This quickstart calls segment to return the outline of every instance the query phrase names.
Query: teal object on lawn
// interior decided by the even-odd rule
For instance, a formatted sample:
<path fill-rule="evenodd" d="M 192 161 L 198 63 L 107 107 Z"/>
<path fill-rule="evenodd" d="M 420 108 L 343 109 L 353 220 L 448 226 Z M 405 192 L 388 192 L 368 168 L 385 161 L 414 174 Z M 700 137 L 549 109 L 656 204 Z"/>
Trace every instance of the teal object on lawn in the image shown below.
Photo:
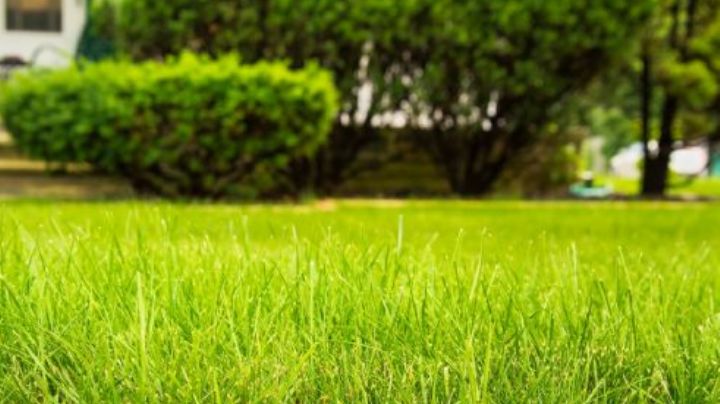
<path fill-rule="evenodd" d="M 587 171 L 581 174 L 581 182 L 572 185 L 569 191 L 572 196 L 583 199 L 596 199 L 607 198 L 613 195 L 614 191 L 612 187 L 608 186 L 599 186 L 595 185 L 595 178 L 594 173 L 590 171 Z"/>
<path fill-rule="evenodd" d="M 720 177 L 720 153 L 716 153 L 711 156 L 712 161 L 710 171 L 710 175 L 713 177 Z"/>
<path fill-rule="evenodd" d="M 608 186 L 596 187 L 589 187 L 583 183 L 579 183 L 571 186 L 569 191 L 571 195 L 577 198 L 586 199 L 597 199 L 608 198 L 614 194 L 614 189 Z"/>

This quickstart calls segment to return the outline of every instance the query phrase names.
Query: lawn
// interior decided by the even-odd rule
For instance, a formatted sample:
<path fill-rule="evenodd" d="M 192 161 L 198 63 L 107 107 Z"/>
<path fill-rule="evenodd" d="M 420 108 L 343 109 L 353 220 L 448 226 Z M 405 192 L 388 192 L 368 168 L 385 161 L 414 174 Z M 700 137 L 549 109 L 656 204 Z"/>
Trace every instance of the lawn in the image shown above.
<path fill-rule="evenodd" d="M 669 196 L 682 197 L 689 197 L 720 198 L 720 178 L 712 177 L 714 178 L 699 178 L 691 180 L 679 179 L 673 179 L 668 191 Z M 600 183 L 611 185 L 616 192 L 627 195 L 638 195 L 640 190 L 640 180 L 617 178 L 608 177 L 606 178 L 600 178 Z"/>
<path fill-rule="evenodd" d="M 62 203 L 18 201 L 0 204 L 0 390 L 3 401 L 126 402 L 545 402 L 550 403 L 628 401 L 718 402 L 720 395 L 719 205 L 652 203 L 612 204 L 493 202 L 325 202 L 300 206 L 232 206 L 147 203 Z"/>

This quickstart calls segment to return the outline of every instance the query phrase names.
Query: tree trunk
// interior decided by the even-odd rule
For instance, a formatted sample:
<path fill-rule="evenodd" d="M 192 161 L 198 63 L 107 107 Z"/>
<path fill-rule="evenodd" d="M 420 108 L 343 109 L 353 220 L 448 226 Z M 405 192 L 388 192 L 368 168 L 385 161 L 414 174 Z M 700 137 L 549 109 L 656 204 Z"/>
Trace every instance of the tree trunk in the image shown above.
<path fill-rule="evenodd" d="M 451 158 L 464 160 L 465 169 L 460 171 L 462 177 L 457 180 L 457 188 L 452 190 L 461 195 L 477 197 L 486 195 L 490 193 L 511 159 L 512 154 L 522 153 L 522 149 L 527 141 L 526 136 L 521 130 L 503 135 L 496 133 L 481 141 L 473 141 L 466 145 L 466 149 L 457 156 Z"/>
<path fill-rule="evenodd" d="M 656 154 L 652 155 L 648 154 L 646 155 L 642 189 L 642 195 L 646 197 L 664 197 L 668 186 L 670 160 L 673 149 L 673 137 L 675 119 L 678 111 L 678 99 L 673 96 L 669 96 L 665 101 L 663 106 L 660 138 L 658 142 L 658 149 Z"/>
<path fill-rule="evenodd" d="M 667 168 L 659 158 L 655 157 L 651 157 L 645 160 L 645 173 L 643 177 L 642 190 L 642 196 L 649 198 L 664 198 L 667 185 Z"/>
<path fill-rule="evenodd" d="M 483 170 L 473 172 L 464 177 L 460 189 L 456 190 L 457 193 L 464 196 L 484 196 L 490 193 L 507 164 L 505 159 L 493 162 L 487 162 L 484 166 Z"/>
<path fill-rule="evenodd" d="M 284 174 L 289 181 L 293 193 L 300 194 L 304 192 L 314 192 L 324 196 L 332 194 L 346 181 L 356 174 L 353 170 L 357 165 L 361 153 L 377 142 L 381 141 L 381 134 L 378 129 L 368 126 L 345 126 L 337 122 L 326 144 L 316 151 L 313 155 L 294 159 Z"/>
<path fill-rule="evenodd" d="M 650 155 L 649 144 L 651 137 L 650 132 L 652 92 L 652 83 L 651 79 L 652 61 L 650 54 L 647 50 L 643 50 L 642 59 L 642 71 L 640 83 L 641 97 L 641 139 L 643 146 L 643 150 L 644 160 L 647 166 L 648 161 L 651 157 Z"/>
<path fill-rule="evenodd" d="M 650 97 L 649 89 L 652 84 L 649 66 L 650 59 L 643 60 L 644 67 L 643 76 L 643 141 L 645 145 L 645 162 L 642 186 L 642 196 L 647 197 L 664 197 L 667 189 L 670 170 L 669 166 L 674 144 L 674 127 L 680 104 L 678 98 L 672 94 L 666 95 L 663 105 L 661 121 L 660 137 L 658 141 L 658 149 L 656 153 L 650 153 L 648 146 L 649 135 Z M 687 62 L 689 45 L 694 35 L 695 21 L 697 6 L 697 0 L 691 0 L 686 3 L 685 30 L 684 36 L 681 41 L 680 31 L 681 21 L 681 1 L 677 0 L 672 5 L 670 11 L 672 18 L 672 23 L 669 36 L 669 47 L 679 51 L 681 61 Z"/>

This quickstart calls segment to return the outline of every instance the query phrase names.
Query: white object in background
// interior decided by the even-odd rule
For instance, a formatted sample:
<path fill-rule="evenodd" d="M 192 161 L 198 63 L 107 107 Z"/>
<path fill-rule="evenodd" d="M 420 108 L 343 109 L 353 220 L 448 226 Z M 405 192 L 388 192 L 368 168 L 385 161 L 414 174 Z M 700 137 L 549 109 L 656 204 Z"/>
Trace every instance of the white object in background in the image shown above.
<path fill-rule="evenodd" d="M 28 62 L 34 62 L 36 66 L 51 67 L 58 67 L 67 66 L 72 60 L 76 52 L 87 18 L 87 8 L 85 0 L 0 0 L 0 59 L 7 57 L 19 57 Z"/>
<path fill-rule="evenodd" d="M 635 179 L 640 178 L 641 174 L 640 167 L 640 163 L 643 158 L 643 151 L 642 144 L 638 142 L 631 145 L 623 149 L 611 159 L 610 163 L 613 175 L 620 178 L 624 178 Z"/>
<path fill-rule="evenodd" d="M 703 175 L 707 174 L 707 166 L 709 159 L 708 151 L 706 147 L 698 146 L 692 146 L 674 151 L 671 156 L 670 168 L 674 172 L 681 175 Z M 622 150 L 611 159 L 612 174 L 616 177 L 634 179 L 640 178 L 641 174 L 641 163 L 644 157 L 643 152 L 642 143 L 638 142 Z M 658 146 L 656 141 L 652 141 L 649 146 L 651 151 L 656 151 Z"/>
<path fill-rule="evenodd" d="M 671 157 L 671 162 L 670 166 L 672 171 L 681 175 L 706 175 L 709 159 L 708 151 L 706 147 L 694 146 L 675 151 Z"/>

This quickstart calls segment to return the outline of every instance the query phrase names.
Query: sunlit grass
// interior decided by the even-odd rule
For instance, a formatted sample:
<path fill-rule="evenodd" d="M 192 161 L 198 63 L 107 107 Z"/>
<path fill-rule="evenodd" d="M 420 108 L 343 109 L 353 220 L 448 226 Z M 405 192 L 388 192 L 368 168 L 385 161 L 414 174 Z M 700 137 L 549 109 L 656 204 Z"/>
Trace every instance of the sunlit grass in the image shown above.
<path fill-rule="evenodd" d="M 6 401 L 121 402 L 556 402 L 655 401 L 710 402 L 720 400 L 720 294 L 718 290 L 720 215 L 719 205 L 424 202 L 325 202 L 310 206 L 225 206 L 116 203 L 80 204 L 14 201 L 0 206 L 0 392 Z"/>
<path fill-rule="evenodd" d="M 693 180 L 677 179 L 673 180 L 667 193 L 672 196 L 686 196 L 703 197 L 720 198 L 720 178 L 698 178 Z M 607 177 L 600 180 L 604 184 L 608 184 L 612 186 L 616 192 L 626 195 L 639 195 L 641 185 L 639 180 Z"/>

